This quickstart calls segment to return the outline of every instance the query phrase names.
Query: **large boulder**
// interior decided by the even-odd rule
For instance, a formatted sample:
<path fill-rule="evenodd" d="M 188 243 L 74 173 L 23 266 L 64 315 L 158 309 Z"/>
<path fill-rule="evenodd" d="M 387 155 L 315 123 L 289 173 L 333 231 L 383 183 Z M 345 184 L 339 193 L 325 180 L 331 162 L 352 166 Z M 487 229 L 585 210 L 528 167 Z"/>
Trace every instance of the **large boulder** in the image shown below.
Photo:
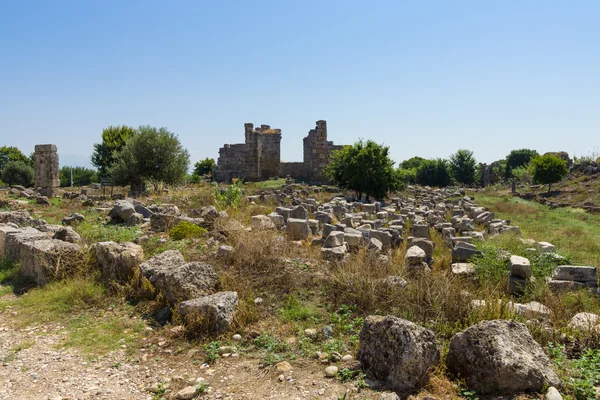
<path fill-rule="evenodd" d="M 166 301 L 172 304 L 182 300 L 186 300 L 209 294 L 217 289 L 219 282 L 217 275 L 214 269 L 211 265 L 201 262 L 195 262 L 185 263 L 184 259 L 180 252 L 176 250 L 170 250 L 148 260 L 140 265 L 140 269 L 144 275 L 156 288 L 160 290 Z"/>
<path fill-rule="evenodd" d="M 79 245 L 58 240 L 50 239 L 35 240 L 20 243 L 19 260 L 19 271 L 22 276 L 33 281 L 38 285 L 44 285 L 53 279 L 66 277 L 72 274 L 84 264 L 84 255 Z"/>
<path fill-rule="evenodd" d="M 180 303 L 178 308 L 181 316 L 186 324 L 196 326 L 199 322 L 201 327 L 213 333 L 219 333 L 229 331 L 232 327 L 233 322 L 238 303 L 238 296 L 237 292 L 220 292 L 215 294 L 186 301 Z"/>
<path fill-rule="evenodd" d="M 532 274 L 532 268 L 528 259 L 520 256 L 512 255 L 510 258 L 510 272 L 511 276 L 515 276 L 524 279 L 529 279 Z"/>
<path fill-rule="evenodd" d="M 365 320 L 360 336 L 360 347 L 358 353 L 358 359 L 369 376 L 388 385 L 395 391 L 403 394 L 412 392 L 422 387 L 426 383 L 429 371 L 440 362 L 440 353 L 436 345 L 434 333 L 411 322 L 392 316 L 368 316 Z"/>
<path fill-rule="evenodd" d="M 256 215 L 251 217 L 250 221 L 250 225 L 253 230 L 260 230 L 275 229 L 275 225 L 273 221 L 269 216 L 263 215 Z"/>
<path fill-rule="evenodd" d="M 109 285 L 114 282 L 126 283 L 135 275 L 135 269 L 143 260 L 144 255 L 142 247 L 136 244 L 128 242 L 122 243 L 118 243 L 110 242 L 100 242 L 96 243 L 91 247 L 96 260 L 96 264 L 99 268 L 104 282 Z"/>
<path fill-rule="evenodd" d="M 464 242 L 457 242 L 452 250 L 452 262 L 468 262 L 471 257 L 479 255 L 482 255 L 482 252 L 478 250 L 476 246 L 472 244 Z"/>
<path fill-rule="evenodd" d="M 78 243 L 80 240 L 80 235 L 76 232 L 70 227 L 61 227 L 54 233 L 53 238 L 54 239 L 60 240 L 72 243 Z"/>
<path fill-rule="evenodd" d="M 136 213 L 135 208 L 132 204 L 125 200 L 117 200 L 114 205 L 112 210 L 110 211 L 109 216 L 114 220 L 122 222 L 127 222 L 132 214 Z"/>
<path fill-rule="evenodd" d="M 454 336 L 451 340 L 446 360 L 447 369 L 453 375 L 465 380 L 468 387 L 483 394 L 512 394 L 526 391 L 533 392 L 539 392 L 549 385 L 554 386 L 560 385 L 560 381 L 553 369 L 550 361 L 539 344 L 535 342 L 525 325 L 514 321 L 498 320 L 492 320 L 479 323 Z"/>
<path fill-rule="evenodd" d="M 287 228 L 288 236 L 293 240 L 303 240 L 309 237 L 310 231 L 309 224 L 307 220 L 303 219 L 299 219 L 289 218 L 287 222 Z"/>

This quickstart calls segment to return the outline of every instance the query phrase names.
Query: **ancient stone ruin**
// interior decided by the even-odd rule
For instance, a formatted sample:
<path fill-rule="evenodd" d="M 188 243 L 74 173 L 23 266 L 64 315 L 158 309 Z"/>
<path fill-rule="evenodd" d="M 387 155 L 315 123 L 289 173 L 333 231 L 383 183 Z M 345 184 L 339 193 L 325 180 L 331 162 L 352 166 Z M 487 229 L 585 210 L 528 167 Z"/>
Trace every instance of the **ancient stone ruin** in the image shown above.
<path fill-rule="evenodd" d="M 252 123 L 245 123 L 245 143 L 239 144 L 227 144 L 219 150 L 219 156 L 215 176 L 218 181 L 228 182 L 235 178 L 243 178 L 247 180 L 265 180 L 273 177 L 286 176 L 313 183 L 328 183 L 323 171 L 329 162 L 332 152 L 343 147 L 327 140 L 327 126 L 325 120 L 316 121 L 316 128 L 311 130 L 303 140 L 304 150 L 303 162 L 281 162 L 280 155 L 281 129 L 273 129 L 268 125 L 262 125 L 256 129 Z"/>
<path fill-rule="evenodd" d="M 43 196 L 52 197 L 56 195 L 60 186 L 59 171 L 59 159 L 56 145 L 52 144 L 35 145 L 34 163 L 35 189 Z"/>

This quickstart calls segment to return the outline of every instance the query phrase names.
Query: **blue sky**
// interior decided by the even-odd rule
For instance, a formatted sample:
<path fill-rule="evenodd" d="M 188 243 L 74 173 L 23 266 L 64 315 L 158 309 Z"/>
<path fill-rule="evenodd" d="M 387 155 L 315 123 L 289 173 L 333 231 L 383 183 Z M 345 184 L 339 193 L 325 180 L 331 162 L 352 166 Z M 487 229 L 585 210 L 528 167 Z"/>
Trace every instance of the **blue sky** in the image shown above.
<path fill-rule="evenodd" d="M 218 157 L 218 149 L 225 143 L 243 142 L 243 123 L 267 124 L 282 129 L 282 161 L 302 161 L 302 139 L 318 119 L 328 120 L 329 139 L 344 145 L 365 137 L 390 146 L 392 157 L 398 162 L 416 155 L 428 158 L 446 157 L 461 147 L 473 150 L 477 159 L 485 163 L 504 157 L 511 149 L 527 147 L 541 152 L 562 150 L 581 156 L 600 149 L 600 1 L 354 1 L 350 0 L 290 1 L 29 1 L 0 1 L 0 144 L 15 145 L 28 154 L 37 143 L 57 143 L 62 163 L 85 165 L 104 127 L 121 124 L 165 126 L 177 134 L 194 161 L 206 157 Z"/>

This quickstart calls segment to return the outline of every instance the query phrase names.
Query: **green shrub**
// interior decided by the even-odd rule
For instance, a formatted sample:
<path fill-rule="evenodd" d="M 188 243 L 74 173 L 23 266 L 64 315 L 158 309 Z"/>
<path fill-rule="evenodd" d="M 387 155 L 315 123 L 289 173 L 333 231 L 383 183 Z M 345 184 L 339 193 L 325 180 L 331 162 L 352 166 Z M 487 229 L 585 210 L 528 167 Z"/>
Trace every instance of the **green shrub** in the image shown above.
<path fill-rule="evenodd" d="M 240 205 L 243 193 L 243 192 L 238 183 L 233 183 L 225 190 L 221 190 L 217 187 L 215 187 L 215 196 L 217 204 L 220 208 L 231 207 L 236 208 Z"/>
<path fill-rule="evenodd" d="M 439 187 L 444 187 L 450 185 L 452 180 L 450 172 L 450 169 L 448 160 L 442 159 L 432 159 L 430 160 L 426 160 L 418 167 L 416 179 L 418 184 Z"/>
<path fill-rule="evenodd" d="M 91 184 L 93 182 L 98 182 L 98 178 L 95 170 L 83 167 L 76 166 L 78 167 L 63 166 L 59 171 L 60 183 L 61 187 L 67 187 L 71 186 L 71 175 L 73 180 L 73 186 L 83 186 Z"/>
<path fill-rule="evenodd" d="M 180 240 L 194 238 L 198 238 L 207 232 L 205 229 L 191 222 L 186 221 L 182 221 L 178 224 L 169 231 L 169 236 L 174 240 Z"/>
<path fill-rule="evenodd" d="M 8 161 L 2 170 L 2 180 L 9 185 L 13 185 L 32 186 L 34 179 L 34 171 L 32 167 L 20 161 Z"/>
<path fill-rule="evenodd" d="M 548 184 L 550 192 L 552 184 L 561 181 L 568 172 L 566 161 L 555 155 L 549 154 L 536 157 L 531 161 L 532 167 L 533 180 L 535 183 Z"/>

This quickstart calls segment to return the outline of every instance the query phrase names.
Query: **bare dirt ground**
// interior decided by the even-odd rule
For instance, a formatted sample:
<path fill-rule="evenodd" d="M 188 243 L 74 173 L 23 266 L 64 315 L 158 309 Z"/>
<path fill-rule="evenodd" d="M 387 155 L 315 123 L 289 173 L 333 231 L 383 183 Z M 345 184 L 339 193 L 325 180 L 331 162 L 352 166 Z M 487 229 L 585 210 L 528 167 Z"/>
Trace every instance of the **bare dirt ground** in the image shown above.
<path fill-rule="evenodd" d="M 51 400 L 102 399 L 146 399 L 175 398 L 175 394 L 182 388 L 202 381 L 208 384 L 206 393 L 198 395 L 198 399 L 365 399 L 382 398 L 382 394 L 368 390 L 360 390 L 353 384 L 325 378 L 323 366 L 312 360 L 291 361 L 292 371 L 280 372 L 274 367 L 260 368 L 258 359 L 245 355 L 235 358 L 219 359 L 213 366 L 194 361 L 195 349 L 189 349 L 179 354 L 175 345 L 170 345 L 168 339 L 161 341 L 158 333 L 149 332 L 148 344 L 129 355 L 126 348 L 99 358 L 89 358 L 76 349 L 62 346 L 65 333 L 60 325 L 41 325 L 21 327 L 16 323 L 18 317 L 9 307 L 0 312 L 0 399 L 38 399 Z M 159 343 L 158 351 L 149 352 L 150 343 Z M 282 383 L 279 376 L 283 374 L 285 378 Z M 1 299 L 10 299 L 11 294 Z"/>

